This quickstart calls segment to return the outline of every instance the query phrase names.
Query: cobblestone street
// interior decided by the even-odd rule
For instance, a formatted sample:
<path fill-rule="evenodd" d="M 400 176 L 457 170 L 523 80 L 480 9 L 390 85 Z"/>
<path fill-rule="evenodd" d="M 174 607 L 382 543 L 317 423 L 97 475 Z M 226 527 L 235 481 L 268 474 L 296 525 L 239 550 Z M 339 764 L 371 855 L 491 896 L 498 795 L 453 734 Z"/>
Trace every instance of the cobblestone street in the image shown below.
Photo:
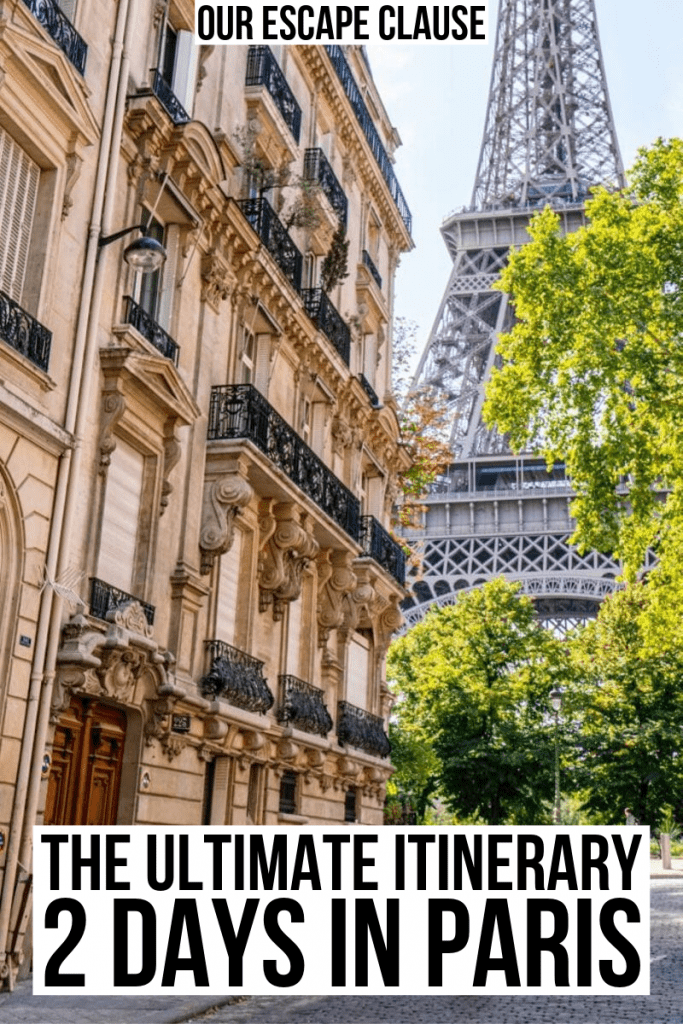
<path fill-rule="evenodd" d="M 384 1021 L 394 1024 L 518 1024 L 632 1024 L 683 1024 L 683 881 L 655 881 L 651 882 L 651 997 L 645 997 L 493 997 L 477 996 L 441 997 L 331 997 L 258 997 L 242 1004 L 218 1009 L 192 1019 L 193 1023 L 220 1024 L 377 1024 Z"/>
<path fill-rule="evenodd" d="M 656 877 L 651 883 L 651 993 L 651 997 L 488 997 L 482 996 L 436 997 L 296 997 L 274 996 L 217 1000 L 210 997 L 38 997 L 31 994 L 30 982 L 22 982 L 14 994 L 0 994 L 0 1024 L 181 1024 L 380 1024 L 519 1024 L 683 1024 L 683 878 L 661 880 Z"/>

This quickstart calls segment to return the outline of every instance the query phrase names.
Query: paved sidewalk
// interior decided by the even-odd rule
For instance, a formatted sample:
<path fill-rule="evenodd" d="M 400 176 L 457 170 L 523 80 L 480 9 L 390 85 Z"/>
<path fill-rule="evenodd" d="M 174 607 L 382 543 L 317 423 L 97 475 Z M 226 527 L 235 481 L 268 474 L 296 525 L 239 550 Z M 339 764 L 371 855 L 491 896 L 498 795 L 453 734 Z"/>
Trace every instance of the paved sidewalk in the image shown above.
<path fill-rule="evenodd" d="M 228 1007 L 235 1005 L 235 1021 L 244 1020 L 249 1016 L 250 997 L 190 996 L 34 996 L 30 979 L 19 983 L 13 993 L 0 992 L 0 1024 L 178 1024 L 204 1017 L 208 1024 L 214 1015 L 210 1011 L 218 1006 L 227 1008 L 217 1015 L 219 1020 L 233 1017 Z M 651 879 L 683 880 L 683 859 L 673 859 L 671 870 L 663 870 L 661 860 L 652 859 L 651 864 Z M 683 1014 L 676 1018 L 676 1024 L 683 1024 Z"/>

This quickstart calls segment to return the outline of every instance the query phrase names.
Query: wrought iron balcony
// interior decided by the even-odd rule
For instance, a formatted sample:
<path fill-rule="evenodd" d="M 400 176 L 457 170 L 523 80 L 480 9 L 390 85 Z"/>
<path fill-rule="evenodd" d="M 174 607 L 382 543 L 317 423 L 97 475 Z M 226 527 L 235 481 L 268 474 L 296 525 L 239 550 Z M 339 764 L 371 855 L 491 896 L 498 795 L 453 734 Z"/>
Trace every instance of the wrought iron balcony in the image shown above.
<path fill-rule="evenodd" d="M 163 106 L 176 126 L 188 123 L 192 119 L 174 93 L 170 85 L 166 81 L 158 69 L 152 69 L 153 78 L 152 83 L 152 90 Z"/>
<path fill-rule="evenodd" d="M 401 547 L 382 526 L 374 516 L 361 516 L 361 534 L 360 541 L 363 547 L 363 553 L 369 556 L 396 579 L 401 585 L 405 585 L 406 561 L 405 553 Z"/>
<path fill-rule="evenodd" d="M 325 48 L 367 141 L 396 206 L 400 216 L 409 232 L 411 231 L 412 220 L 410 212 L 395 174 L 393 166 L 367 108 L 340 46 L 330 45 Z"/>
<path fill-rule="evenodd" d="M 304 162 L 304 180 L 319 184 L 342 225 L 346 228 L 348 212 L 348 200 L 337 178 L 322 149 L 318 148 L 310 148 L 305 151 Z"/>
<path fill-rule="evenodd" d="M 370 254 L 364 249 L 362 252 L 362 262 L 368 269 L 380 290 L 382 289 L 382 278 Z"/>
<path fill-rule="evenodd" d="M 126 322 L 132 326 L 163 355 L 177 365 L 178 361 L 179 347 L 163 328 L 136 302 L 129 296 L 125 296 L 126 308 L 125 314 Z"/>
<path fill-rule="evenodd" d="M 137 597 L 92 576 L 89 581 L 91 585 L 90 596 L 90 612 L 94 617 L 105 620 L 110 612 L 130 602 L 137 602 L 141 606 L 150 627 L 154 624 L 155 609 L 152 605 L 142 601 Z"/>
<path fill-rule="evenodd" d="M 349 327 L 342 318 L 324 291 L 320 288 L 302 289 L 301 296 L 306 312 L 316 326 L 328 339 L 348 367 L 350 357 L 351 335 Z"/>
<path fill-rule="evenodd" d="M 250 47 L 247 59 L 246 86 L 264 86 L 272 98 L 297 144 L 299 144 L 301 124 L 301 109 L 290 87 L 271 50 L 268 46 Z"/>
<path fill-rule="evenodd" d="M 205 645 L 210 661 L 210 671 L 200 680 L 200 688 L 203 696 L 209 699 L 223 697 L 233 705 L 248 711 L 264 713 L 270 709 L 274 702 L 274 697 L 263 674 L 263 663 L 238 649 L 220 640 L 207 640 Z"/>
<path fill-rule="evenodd" d="M 338 701 L 337 734 L 340 744 L 353 746 L 371 755 L 383 758 L 387 757 L 391 751 L 391 745 L 385 732 L 383 719 L 345 701 Z"/>
<path fill-rule="evenodd" d="M 237 201 L 244 215 L 259 236 L 262 242 L 286 277 L 298 292 L 301 288 L 302 266 L 302 256 L 273 209 L 264 197 Z"/>
<path fill-rule="evenodd" d="M 208 440 L 239 439 L 250 440 L 278 468 L 354 540 L 359 539 L 359 501 L 305 443 L 252 385 L 220 385 L 212 388 L 209 416 Z"/>
<path fill-rule="evenodd" d="M 381 404 L 378 396 L 370 383 L 363 373 L 358 373 L 358 379 L 369 399 L 373 408 L 377 409 L 381 407 Z"/>
<path fill-rule="evenodd" d="M 324 702 L 324 694 L 323 690 L 292 675 L 281 675 L 279 679 L 280 687 L 280 707 L 278 711 L 278 720 L 282 723 L 289 724 L 303 731 L 325 736 L 329 733 L 333 724 L 332 719 Z"/>
<path fill-rule="evenodd" d="M 87 56 L 87 45 L 60 8 L 56 0 L 23 0 L 25 5 L 44 28 L 79 73 L 84 75 Z"/>
<path fill-rule="evenodd" d="M 0 292 L 0 339 L 27 358 L 43 371 L 48 372 L 52 333 L 27 313 L 12 299 L 3 292 Z"/>

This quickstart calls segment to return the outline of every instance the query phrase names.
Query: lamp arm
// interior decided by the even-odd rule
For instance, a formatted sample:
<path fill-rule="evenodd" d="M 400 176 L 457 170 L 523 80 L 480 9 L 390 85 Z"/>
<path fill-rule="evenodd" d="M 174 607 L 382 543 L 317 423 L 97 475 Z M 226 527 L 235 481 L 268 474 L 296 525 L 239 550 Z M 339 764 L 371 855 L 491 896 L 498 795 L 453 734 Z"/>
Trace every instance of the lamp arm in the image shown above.
<path fill-rule="evenodd" d="M 101 237 L 98 242 L 98 247 L 102 247 L 114 242 L 133 231 L 138 230 L 144 233 L 147 229 L 147 225 L 143 224 L 139 224 L 121 230 L 110 235 Z"/>

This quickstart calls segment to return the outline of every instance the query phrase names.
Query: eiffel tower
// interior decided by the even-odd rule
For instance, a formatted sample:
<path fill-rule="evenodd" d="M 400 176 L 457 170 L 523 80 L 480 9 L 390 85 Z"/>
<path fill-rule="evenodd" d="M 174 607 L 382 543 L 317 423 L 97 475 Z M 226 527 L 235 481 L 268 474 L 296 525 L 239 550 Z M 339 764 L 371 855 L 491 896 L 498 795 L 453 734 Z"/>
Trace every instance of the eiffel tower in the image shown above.
<path fill-rule="evenodd" d="M 534 212 L 548 203 L 558 212 L 565 232 L 574 231 L 586 221 L 584 203 L 593 185 L 622 186 L 624 177 L 603 68 L 594 0 L 499 0 L 495 53 L 484 133 L 470 208 L 451 216 L 440 229 L 454 265 L 432 332 L 416 372 L 415 385 L 435 388 L 446 397 L 454 462 L 426 498 L 423 528 L 408 535 L 422 549 L 423 575 L 404 607 L 407 627 L 417 622 L 432 603 L 452 603 L 459 590 L 472 588 L 498 575 L 522 582 L 522 590 L 533 597 L 539 619 L 559 631 L 595 615 L 601 599 L 614 589 L 619 566 L 597 551 L 581 555 L 567 543 L 574 529 L 568 508 L 573 494 L 561 464 L 548 473 L 544 462 L 530 455 L 512 456 L 504 437 L 486 427 L 481 417 L 485 383 L 496 360 L 496 340 L 513 324 L 509 297 L 492 288 L 511 250 L 528 241 L 527 227 Z"/>

